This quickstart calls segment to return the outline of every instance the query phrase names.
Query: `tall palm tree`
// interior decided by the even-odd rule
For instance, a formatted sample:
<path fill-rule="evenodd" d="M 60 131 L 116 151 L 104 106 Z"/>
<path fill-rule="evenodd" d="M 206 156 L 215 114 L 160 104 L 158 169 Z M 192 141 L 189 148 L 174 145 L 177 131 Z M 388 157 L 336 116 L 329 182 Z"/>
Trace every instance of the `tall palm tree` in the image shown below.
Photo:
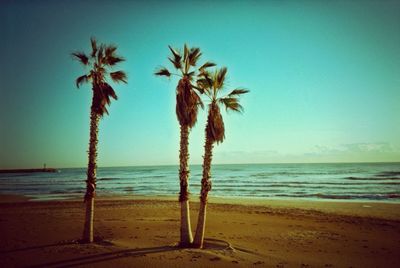
<path fill-rule="evenodd" d="M 84 198 L 86 205 L 86 210 L 83 235 L 82 241 L 86 243 L 92 243 L 93 241 L 94 198 L 95 196 L 96 183 L 98 128 L 99 120 L 105 113 L 109 114 L 106 106 L 111 104 L 111 98 L 117 100 L 117 96 L 113 88 L 108 84 L 107 79 L 108 75 L 114 82 L 122 82 L 127 83 L 127 77 L 124 71 L 109 71 L 108 69 L 112 68 L 118 63 L 125 60 L 116 54 L 117 47 L 113 45 L 97 44 L 96 38 L 91 38 L 91 53 L 88 55 L 82 52 L 75 52 L 71 55 L 85 66 L 84 67 L 89 69 L 89 72 L 81 76 L 76 79 L 76 85 L 78 89 L 81 84 L 91 82 L 93 94 L 90 115 L 90 135 L 88 157 L 88 162 L 86 186 L 86 192 Z"/>
<path fill-rule="evenodd" d="M 250 91 L 243 89 L 235 89 L 233 90 L 225 96 L 219 97 L 220 93 L 224 90 L 224 84 L 227 71 L 227 68 L 222 68 L 212 73 L 205 71 L 201 72 L 200 77 L 197 81 L 198 88 L 209 98 L 210 102 L 208 106 L 208 115 L 205 130 L 205 143 L 204 147 L 205 151 L 203 161 L 203 170 L 201 183 L 200 202 L 200 207 L 198 217 L 198 221 L 193 246 L 201 249 L 203 246 L 205 227 L 207 202 L 208 194 L 212 187 L 211 178 L 211 170 L 212 152 L 214 144 L 222 143 L 225 137 L 225 129 L 223 119 L 220 110 L 221 105 L 228 110 L 239 112 L 243 110 L 239 102 L 239 96 Z"/>
<path fill-rule="evenodd" d="M 176 113 L 178 121 L 180 125 L 180 148 L 179 159 L 180 163 L 179 174 L 180 187 L 179 200 L 181 208 L 180 247 L 187 247 L 191 246 L 193 240 L 190 221 L 189 199 L 188 182 L 189 173 L 188 162 L 189 155 L 188 150 L 188 143 L 189 131 L 197 122 L 198 107 L 202 105 L 201 99 L 196 91 L 196 86 L 192 84 L 194 79 L 199 72 L 195 67 L 201 55 L 200 48 L 188 48 L 185 43 L 183 55 L 175 49 L 169 46 L 172 56 L 168 58 L 171 62 L 178 73 L 173 73 L 163 66 L 155 72 L 155 75 L 170 77 L 173 75 L 180 77 L 178 83 L 176 90 Z M 198 69 L 202 71 L 209 67 L 215 66 L 215 63 L 207 62 Z"/>

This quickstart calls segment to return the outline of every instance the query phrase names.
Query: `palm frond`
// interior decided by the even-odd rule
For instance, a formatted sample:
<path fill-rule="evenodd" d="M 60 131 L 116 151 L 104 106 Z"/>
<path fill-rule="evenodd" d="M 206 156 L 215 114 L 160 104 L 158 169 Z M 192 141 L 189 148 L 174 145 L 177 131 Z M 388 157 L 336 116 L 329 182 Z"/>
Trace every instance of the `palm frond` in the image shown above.
<path fill-rule="evenodd" d="M 200 73 L 201 72 L 207 68 L 216 66 L 216 64 L 211 62 L 208 62 L 208 61 L 202 65 L 199 69 Z"/>
<path fill-rule="evenodd" d="M 184 58 L 183 56 L 184 61 L 186 61 L 189 53 L 189 50 L 186 44 L 184 44 Z"/>
<path fill-rule="evenodd" d="M 98 50 L 97 55 L 97 59 L 99 65 L 100 63 L 100 66 L 103 62 L 104 54 L 104 45 L 101 45 Z"/>
<path fill-rule="evenodd" d="M 113 88 L 107 83 L 103 82 L 93 87 L 93 92 L 94 96 L 93 97 L 92 108 L 94 112 L 101 116 L 104 116 L 104 114 L 109 114 L 107 107 L 111 104 L 111 98 L 117 100 L 118 98 Z"/>
<path fill-rule="evenodd" d="M 220 97 L 219 102 L 225 106 L 226 110 L 230 110 L 238 112 L 242 112 L 243 111 L 243 107 L 239 104 L 239 102 L 238 98 L 232 97 L 224 97 L 226 98 L 221 98 Z"/>
<path fill-rule="evenodd" d="M 103 83 L 101 87 L 102 91 L 102 93 L 104 97 L 105 98 L 108 105 L 110 104 L 110 97 L 111 97 L 116 100 L 118 99 L 118 98 L 113 88 L 107 83 Z"/>
<path fill-rule="evenodd" d="M 235 89 L 227 95 L 230 97 L 237 96 L 238 96 L 242 94 L 248 93 L 249 91 L 250 90 L 242 89 Z"/>
<path fill-rule="evenodd" d="M 84 65 L 88 65 L 89 61 L 89 59 L 87 55 L 85 53 L 81 52 L 74 52 L 70 54 L 74 57 Z"/>
<path fill-rule="evenodd" d="M 87 75 L 83 75 L 79 77 L 76 80 L 76 85 L 78 89 L 80 85 L 84 83 L 87 83 L 89 79 L 89 76 Z"/>
<path fill-rule="evenodd" d="M 172 63 L 176 69 L 180 69 L 182 67 L 181 62 L 182 57 L 181 56 L 179 52 L 171 47 L 172 46 L 168 46 L 171 51 L 173 55 L 173 60 L 172 58 L 168 58 Z"/>
<path fill-rule="evenodd" d="M 121 82 L 127 83 L 127 77 L 125 72 L 121 71 L 114 71 L 116 72 L 111 72 L 110 75 L 113 81 L 118 83 L 119 82 L 123 81 Z"/>
<path fill-rule="evenodd" d="M 205 89 L 201 87 L 193 85 L 192 86 L 193 88 L 197 90 L 200 94 L 204 94 L 205 93 Z"/>
<path fill-rule="evenodd" d="M 210 78 L 211 76 L 210 72 L 205 69 L 201 69 L 198 75 L 199 77 Z"/>
<path fill-rule="evenodd" d="M 196 81 L 198 87 L 202 88 L 204 90 L 208 90 L 212 87 L 212 83 L 211 79 L 210 79 L 207 77 L 203 78 L 201 78 Z"/>
<path fill-rule="evenodd" d="M 213 90 L 212 92 L 213 85 L 213 81 L 208 71 L 203 70 L 198 76 L 199 77 L 196 82 L 197 86 L 202 89 L 202 94 L 206 94 L 210 99 L 213 99 L 213 97 L 211 94 L 215 92 Z"/>
<path fill-rule="evenodd" d="M 171 74 L 168 69 L 164 68 L 166 67 L 161 67 L 161 68 L 157 70 L 154 74 L 158 76 L 165 76 L 170 77 L 171 75 Z"/>
<path fill-rule="evenodd" d="M 196 101 L 197 99 L 197 104 L 195 105 L 202 107 L 200 108 L 204 109 L 204 104 L 201 98 L 197 93 L 196 91 L 192 91 L 195 96 Z M 193 84 L 192 87 L 194 88 Z"/>
<path fill-rule="evenodd" d="M 170 58 L 168 58 L 174 66 L 176 69 L 180 69 L 181 67 L 180 57 L 178 60 L 175 56 L 174 59 Z"/>
<path fill-rule="evenodd" d="M 215 79 L 215 87 L 219 89 L 223 87 L 225 79 L 226 73 L 227 73 L 227 69 L 228 68 L 224 67 L 217 71 L 217 73 Z"/>
<path fill-rule="evenodd" d="M 189 49 L 185 43 L 184 46 L 184 55 L 183 59 L 184 65 L 184 69 L 183 73 L 186 74 L 189 70 L 190 66 L 188 57 L 189 53 Z"/>
<path fill-rule="evenodd" d="M 91 57 L 94 58 L 96 54 L 98 49 L 97 46 L 97 42 L 95 38 L 93 37 L 92 36 L 90 40 L 91 42 L 92 51 L 91 53 Z"/>
<path fill-rule="evenodd" d="M 188 55 L 188 59 L 189 63 L 191 66 L 195 66 L 197 62 L 197 61 L 200 57 L 203 54 L 201 53 L 199 48 L 191 48 Z"/>
<path fill-rule="evenodd" d="M 114 54 L 117 48 L 115 45 L 109 45 L 105 47 L 105 56 L 108 57 L 115 56 L 112 54 Z"/>
<path fill-rule="evenodd" d="M 114 55 L 109 55 L 111 56 L 106 56 L 105 58 L 105 62 L 104 62 L 106 65 L 113 66 L 120 62 L 126 61 L 125 60 L 125 59 L 121 57 Z"/>
<path fill-rule="evenodd" d="M 195 71 L 190 71 L 192 72 L 187 73 L 187 77 L 188 77 L 190 81 L 193 81 L 193 79 L 196 73 Z"/>
<path fill-rule="evenodd" d="M 179 53 L 179 52 L 174 49 L 169 45 L 170 46 L 168 46 L 175 58 L 179 58 L 180 60 L 181 57 Z"/>

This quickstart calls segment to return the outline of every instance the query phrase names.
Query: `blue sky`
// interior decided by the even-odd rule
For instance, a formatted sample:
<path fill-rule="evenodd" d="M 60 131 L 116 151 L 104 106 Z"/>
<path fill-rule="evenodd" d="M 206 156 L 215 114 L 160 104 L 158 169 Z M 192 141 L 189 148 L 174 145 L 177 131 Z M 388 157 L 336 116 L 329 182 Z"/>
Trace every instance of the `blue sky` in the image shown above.
<path fill-rule="evenodd" d="M 214 163 L 339 162 L 400 161 L 400 1 L 117 1 L 5 1 L 0 2 L 0 50 L 2 61 L 0 66 L 1 86 L 0 125 L 0 168 L 36 167 L 45 164 L 56 167 L 81 167 L 86 166 L 89 130 L 90 85 L 75 89 L 74 80 L 85 71 L 69 54 L 76 50 L 89 51 L 89 38 L 94 35 L 100 42 L 117 44 L 119 53 L 128 60 L 119 66 L 128 73 L 129 83 L 115 86 L 119 99 L 110 106 L 110 114 L 100 122 L 99 166 L 149 165 L 178 164 L 179 129 L 175 114 L 175 94 L 176 80 L 156 77 L 152 74 L 159 65 L 170 66 L 167 57 L 170 53 L 167 46 L 182 47 L 184 43 L 202 48 L 202 61 L 211 60 L 228 68 L 227 88 L 244 87 L 252 91 L 240 100 L 246 111 L 242 114 L 225 113 L 226 140 L 214 149 Z M 205 112 L 201 112 L 196 126 L 190 134 L 190 163 L 201 163 L 203 153 Z"/>

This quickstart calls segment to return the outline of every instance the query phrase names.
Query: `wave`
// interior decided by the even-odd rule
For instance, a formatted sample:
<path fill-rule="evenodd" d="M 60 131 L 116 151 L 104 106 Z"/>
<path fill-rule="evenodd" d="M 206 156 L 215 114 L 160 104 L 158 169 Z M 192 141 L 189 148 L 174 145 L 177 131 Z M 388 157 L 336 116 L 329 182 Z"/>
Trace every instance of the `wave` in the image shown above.
<path fill-rule="evenodd" d="M 400 199 L 400 194 L 395 193 L 383 194 L 369 194 L 347 195 L 342 195 L 326 194 L 318 193 L 316 194 L 278 194 L 275 196 L 282 197 L 289 197 L 306 198 L 310 198 L 331 199 L 358 199 L 377 200 L 396 199 Z"/>
<path fill-rule="evenodd" d="M 279 176 L 283 175 L 296 176 L 300 176 L 313 175 L 311 176 L 320 175 L 334 175 L 353 174 L 358 172 L 356 171 L 345 171 L 332 170 L 324 172 L 319 171 L 313 172 L 306 172 L 290 171 L 270 172 L 263 172 L 252 174 L 249 175 L 252 177 L 262 177 Z"/>
<path fill-rule="evenodd" d="M 298 187 L 305 186 L 303 187 L 314 186 L 344 186 L 375 185 L 400 185 L 400 182 L 394 181 L 389 182 L 381 180 L 377 180 L 373 182 L 369 181 L 362 182 L 356 181 L 358 182 L 351 182 L 347 181 L 339 182 L 320 182 L 298 181 L 267 181 L 263 182 L 253 181 L 249 182 L 243 181 L 221 180 L 214 180 L 214 184 L 217 185 L 229 186 L 230 185 L 237 187 L 241 187 L 274 186 L 279 185 L 282 187 Z M 196 183 L 191 183 L 190 186 L 198 186 L 202 184 Z"/>
<path fill-rule="evenodd" d="M 400 176 L 400 171 L 387 171 L 379 173 L 375 176 L 384 177 L 389 177 L 396 176 Z"/>
<path fill-rule="evenodd" d="M 66 191 L 60 190 L 56 190 L 54 191 L 50 191 L 50 194 L 68 194 L 72 193 L 79 194 L 83 194 L 86 192 L 83 190 L 72 190 Z"/>
<path fill-rule="evenodd" d="M 349 180 L 358 180 L 371 181 L 388 180 L 400 180 L 400 177 L 365 177 L 367 178 L 359 177 L 347 177 L 344 179 Z"/>
<path fill-rule="evenodd" d="M 4 173 L 0 175 L 0 180 L 3 179 L 7 179 L 13 177 L 31 177 L 32 175 L 32 173 Z"/>
<path fill-rule="evenodd" d="M 232 186 L 220 185 L 222 186 L 215 185 L 217 186 L 213 186 L 213 189 L 218 190 L 225 191 L 230 190 L 243 191 L 244 189 L 248 189 L 260 191 L 265 191 L 269 189 L 274 189 L 275 192 L 279 190 L 279 191 L 284 192 L 288 190 L 297 189 L 321 189 L 321 186 L 309 186 L 305 187 L 300 185 L 288 185 L 278 184 L 276 185 L 264 185 L 250 186 L 246 186 L 246 188 L 242 187 Z M 362 188 L 358 187 L 352 188 L 344 186 L 334 186 L 336 187 L 331 187 L 328 189 L 333 190 L 345 191 L 348 190 L 366 190 L 369 189 L 364 187 Z"/>
<path fill-rule="evenodd" d="M 114 180 L 118 180 L 121 178 L 110 178 L 104 177 L 106 178 L 97 178 L 98 181 L 107 181 Z"/>
<path fill-rule="evenodd" d="M 146 176 L 132 177 L 128 178 L 114 177 L 109 177 L 97 178 L 97 181 L 122 181 L 120 180 L 127 181 L 135 181 L 145 179 L 154 179 L 161 178 L 165 178 L 168 176 L 162 175 L 155 175 L 151 176 Z"/>

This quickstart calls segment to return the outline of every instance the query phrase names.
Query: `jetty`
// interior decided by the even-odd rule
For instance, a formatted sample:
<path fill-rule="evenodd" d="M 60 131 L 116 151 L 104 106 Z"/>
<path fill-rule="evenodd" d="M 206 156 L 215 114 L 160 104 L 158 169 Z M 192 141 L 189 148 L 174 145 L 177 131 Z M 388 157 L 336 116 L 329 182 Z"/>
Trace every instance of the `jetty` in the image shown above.
<path fill-rule="evenodd" d="M 52 168 L 41 168 L 37 169 L 2 169 L 1 168 L 0 173 L 38 173 L 38 172 L 53 173 L 58 172 L 58 169 Z"/>

